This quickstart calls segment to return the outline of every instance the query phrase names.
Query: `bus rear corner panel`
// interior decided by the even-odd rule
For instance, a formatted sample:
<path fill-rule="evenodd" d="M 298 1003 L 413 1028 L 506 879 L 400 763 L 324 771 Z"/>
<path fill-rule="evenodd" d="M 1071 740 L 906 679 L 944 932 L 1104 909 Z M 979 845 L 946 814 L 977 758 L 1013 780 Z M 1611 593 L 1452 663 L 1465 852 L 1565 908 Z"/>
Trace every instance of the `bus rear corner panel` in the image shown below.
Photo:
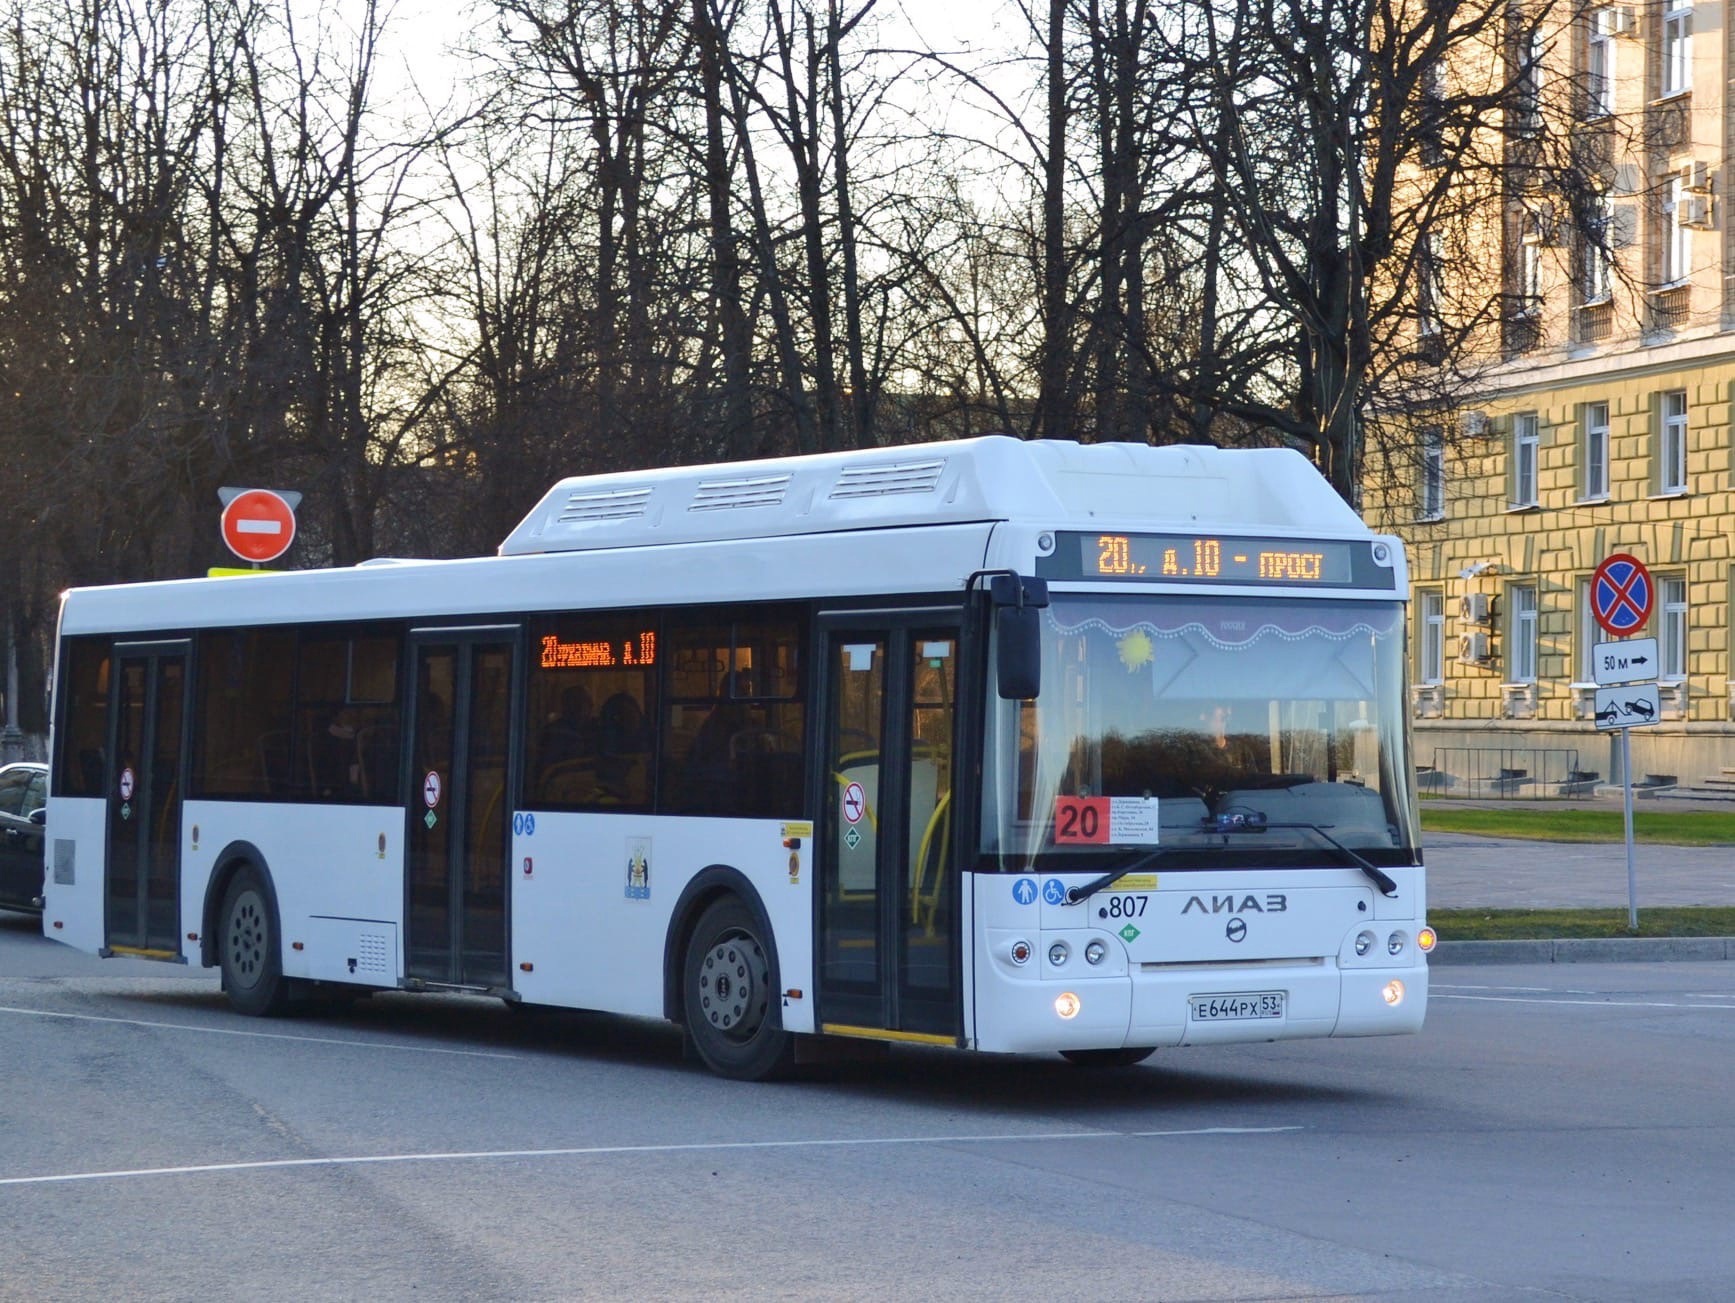
<path fill-rule="evenodd" d="M 51 798 L 46 826 L 50 831 L 44 843 L 43 936 L 89 953 L 100 953 L 106 945 L 104 906 L 105 867 L 104 862 L 107 802 L 99 799 Z"/>

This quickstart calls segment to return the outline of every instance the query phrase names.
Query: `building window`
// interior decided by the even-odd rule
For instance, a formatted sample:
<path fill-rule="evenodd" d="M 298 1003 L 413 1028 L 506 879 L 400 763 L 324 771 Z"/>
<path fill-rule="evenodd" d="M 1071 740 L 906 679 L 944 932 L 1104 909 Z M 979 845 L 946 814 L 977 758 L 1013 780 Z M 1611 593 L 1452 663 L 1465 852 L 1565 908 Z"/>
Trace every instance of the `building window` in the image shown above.
<path fill-rule="evenodd" d="M 1513 487 L 1511 505 L 1518 507 L 1536 506 L 1538 502 L 1538 469 L 1540 438 L 1538 415 L 1533 412 L 1518 414 L 1514 420 L 1513 471 Z"/>
<path fill-rule="evenodd" d="M 1616 12 L 1612 7 L 1597 9 L 1592 16 L 1587 40 L 1586 63 L 1586 116 L 1593 119 L 1609 116 L 1613 111 L 1614 48 L 1613 35 Z"/>
<path fill-rule="evenodd" d="M 1658 488 L 1661 493 L 1684 493 L 1687 488 L 1687 460 L 1688 426 L 1687 395 L 1685 390 L 1672 390 L 1661 394 L 1661 416 Z"/>
<path fill-rule="evenodd" d="M 1665 287 L 1685 282 L 1690 272 L 1691 229 L 1680 220 L 1686 208 L 1686 197 L 1683 179 L 1679 175 L 1672 177 L 1665 189 L 1662 207 L 1661 280 Z"/>
<path fill-rule="evenodd" d="M 1658 576 L 1658 583 L 1661 617 L 1659 633 L 1659 677 L 1664 680 L 1681 681 L 1687 676 L 1687 642 L 1688 628 L 1687 585 L 1684 576 Z"/>
<path fill-rule="evenodd" d="M 1666 10 L 1663 19 L 1663 65 L 1661 94 L 1666 97 L 1685 93 L 1691 89 L 1692 5 L 1683 5 Z"/>
<path fill-rule="evenodd" d="M 1444 594 L 1439 590 L 1421 590 L 1420 597 L 1422 619 L 1419 676 L 1422 684 L 1440 684 L 1444 677 L 1445 633 Z"/>
<path fill-rule="evenodd" d="M 1531 31 L 1523 45 L 1522 60 L 1518 73 L 1516 102 L 1514 112 L 1514 127 L 1521 135 L 1534 135 L 1541 129 L 1545 47 L 1542 31 L 1538 28 Z"/>
<path fill-rule="evenodd" d="M 1585 404 L 1583 408 L 1582 428 L 1581 477 L 1582 495 L 1584 499 L 1603 499 L 1609 496 L 1609 407 L 1606 402 Z"/>
<path fill-rule="evenodd" d="M 1510 658 L 1510 681 L 1517 683 L 1536 682 L 1537 675 L 1537 588 L 1533 585 L 1514 585 L 1509 592 L 1510 629 L 1509 634 Z"/>
<path fill-rule="evenodd" d="M 1440 274 L 1441 262 L 1436 234 L 1429 232 L 1421 236 L 1418 251 L 1417 324 L 1418 335 L 1425 340 L 1439 336 L 1442 330 L 1440 312 L 1441 290 Z"/>
<path fill-rule="evenodd" d="M 1612 262 L 1608 246 L 1613 237 L 1612 209 L 1607 196 L 1597 195 L 1590 200 L 1585 229 L 1581 235 L 1581 292 L 1584 303 L 1589 304 L 1605 302 L 1612 297 Z"/>
<path fill-rule="evenodd" d="M 1577 626 L 1575 646 L 1575 682 L 1588 683 L 1595 681 L 1594 648 L 1607 638 L 1595 618 L 1591 579 L 1587 576 L 1581 576 L 1576 583 L 1576 608 Z"/>
<path fill-rule="evenodd" d="M 1540 239 L 1529 235 L 1520 244 L 1518 290 L 1520 298 L 1520 310 L 1527 315 L 1539 313 L 1542 305 L 1542 247 Z"/>
<path fill-rule="evenodd" d="M 1445 515 L 1445 451 L 1442 431 L 1437 427 L 1427 427 L 1421 433 L 1421 478 L 1419 498 L 1419 518 L 1426 520 L 1437 520 Z"/>

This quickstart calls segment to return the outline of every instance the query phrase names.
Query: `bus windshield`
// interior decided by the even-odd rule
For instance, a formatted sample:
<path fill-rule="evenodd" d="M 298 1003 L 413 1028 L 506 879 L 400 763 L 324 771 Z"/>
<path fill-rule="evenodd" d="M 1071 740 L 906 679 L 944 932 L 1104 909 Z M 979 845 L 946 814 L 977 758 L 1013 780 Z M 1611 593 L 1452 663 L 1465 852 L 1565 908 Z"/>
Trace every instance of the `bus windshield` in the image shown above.
<path fill-rule="evenodd" d="M 1044 616 L 1040 697 L 1029 702 L 990 700 L 981 848 L 984 868 L 1112 870 L 1148 856 L 1154 868 L 1344 865 L 1357 857 L 1385 866 L 1418 863 L 1413 778 L 1407 769 L 1403 608 L 1395 602 L 1223 598 L 1198 595 L 1057 594 Z"/>

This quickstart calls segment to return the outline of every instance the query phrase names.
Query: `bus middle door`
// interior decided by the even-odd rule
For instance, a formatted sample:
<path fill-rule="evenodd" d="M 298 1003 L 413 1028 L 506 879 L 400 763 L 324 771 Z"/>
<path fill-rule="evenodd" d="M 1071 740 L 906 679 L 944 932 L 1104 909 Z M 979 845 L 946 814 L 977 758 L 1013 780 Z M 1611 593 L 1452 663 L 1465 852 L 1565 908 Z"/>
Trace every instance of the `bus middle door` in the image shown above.
<path fill-rule="evenodd" d="M 958 626 L 948 612 L 898 612 L 825 617 L 820 625 L 824 670 L 826 773 L 821 799 L 819 1013 L 822 1032 L 953 1046 L 960 1032 L 956 887 L 950 864 Z"/>
<path fill-rule="evenodd" d="M 434 985 L 493 990 L 509 988 L 507 872 L 510 831 L 510 723 L 513 715 L 517 630 L 511 626 L 476 629 L 413 630 L 411 637 L 416 692 L 411 725 L 410 776 L 407 793 L 406 976 Z"/>

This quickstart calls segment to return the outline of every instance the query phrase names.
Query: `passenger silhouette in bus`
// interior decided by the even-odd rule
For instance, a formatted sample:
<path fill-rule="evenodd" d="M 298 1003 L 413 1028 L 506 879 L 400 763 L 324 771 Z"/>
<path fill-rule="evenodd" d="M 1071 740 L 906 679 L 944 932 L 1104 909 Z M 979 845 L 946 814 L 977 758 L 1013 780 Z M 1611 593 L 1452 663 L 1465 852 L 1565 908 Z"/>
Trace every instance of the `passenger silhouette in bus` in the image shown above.
<path fill-rule="evenodd" d="M 538 755 L 545 774 L 558 765 L 592 757 L 595 753 L 597 733 L 590 694 L 582 685 L 572 685 L 562 691 L 560 712 L 545 725 L 539 739 Z"/>
<path fill-rule="evenodd" d="M 597 782 L 605 797 L 625 801 L 642 799 L 642 763 L 650 748 L 645 716 L 639 702 L 627 692 L 617 692 L 606 700 L 598 713 L 596 730 Z"/>

